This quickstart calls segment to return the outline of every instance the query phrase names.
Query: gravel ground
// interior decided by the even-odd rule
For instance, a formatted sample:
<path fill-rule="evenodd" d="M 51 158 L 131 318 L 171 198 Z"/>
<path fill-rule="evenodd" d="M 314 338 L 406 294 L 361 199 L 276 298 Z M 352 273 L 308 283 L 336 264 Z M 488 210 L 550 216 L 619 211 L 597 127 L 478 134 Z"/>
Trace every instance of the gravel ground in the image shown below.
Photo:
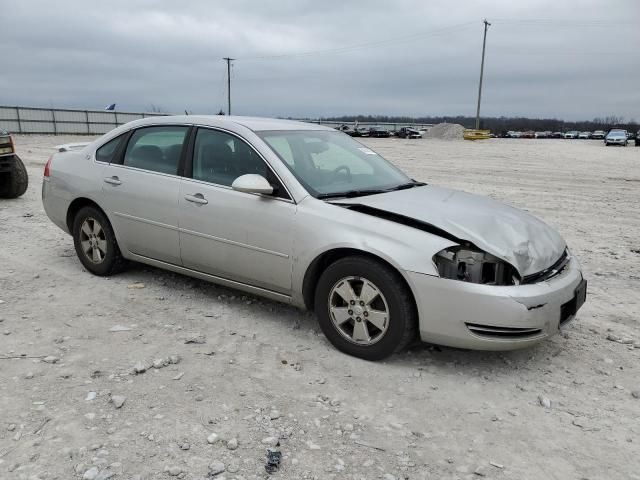
<path fill-rule="evenodd" d="M 382 363 L 369 363 L 337 353 L 322 336 L 312 316 L 297 309 L 138 264 L 114 278 L 98 278 L 85 272 L 75 255 L 71 238 L 48 221 L 40 202 L 41 168 L 55 145 L 87 138 L 25 136 L 16 138 L 19 153 L 27 163 L 31 184 L 24 198 L 0 202 L 0 479 L 163 479 L 264 479 L 265 450 L 279 440 L 283 456 L 280 470 L 272 477 L 287 479 L 640 479 L 640 266 L 639 215 L 640 148 L 606 148 L 598 141 L 518 140 L 463 141 L 370 139 L 365 142 L 420 180 L 492 196 L 530 211 L 559 229 L 582 262 L 590 289 L 587 303 L 567 332 L 526 351 L 487 353 L 419 345 Z"/>

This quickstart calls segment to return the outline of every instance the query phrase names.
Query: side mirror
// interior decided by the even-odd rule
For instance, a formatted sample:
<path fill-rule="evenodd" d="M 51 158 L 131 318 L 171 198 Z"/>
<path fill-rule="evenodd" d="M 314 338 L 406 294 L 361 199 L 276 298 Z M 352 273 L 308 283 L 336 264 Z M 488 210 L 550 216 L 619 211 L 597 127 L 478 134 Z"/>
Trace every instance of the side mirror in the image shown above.
<path fill-rule="evenodd" d="M 273 193 L 273 188 L 265 178 L 258 174 L 245 174 L 235 179 L 231 186 L 234 190 L 249 193 L 269 195 Z"/>

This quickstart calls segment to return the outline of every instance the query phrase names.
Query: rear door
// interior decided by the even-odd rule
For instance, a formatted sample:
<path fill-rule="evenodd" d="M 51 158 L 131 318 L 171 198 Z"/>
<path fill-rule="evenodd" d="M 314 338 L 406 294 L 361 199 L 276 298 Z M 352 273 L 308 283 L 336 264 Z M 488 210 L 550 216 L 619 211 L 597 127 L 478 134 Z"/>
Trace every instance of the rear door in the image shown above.
<path fill-rule="evenodd" d="M 193 140 L 192 164 L 188 159 L 179 199 L 180 223 L 180 242 L 183 265 L 188 268 L 289 295 L 291 288 L 292 254 L 296 206 L 281 182 L 262 158 L 246 141 L 229 132 L 208 128 L 198 128 Z M 275 188 L 274 195 L 267 196 L 236 191 L 231 188 L 231 184 L 237 177 L 249 173 L 263 175 Z"/>
<path fill-rule="evenodd" d="M 144 127 L 134 130 L 129 136 L 119 158 L 107 166 L 103 173 L 103 189 L 105 206 L 112 221 L 120 246 L 134 254 L 179 265 L 181 264 L 179 243 L 178 220 L 178 197 L 180 190 L 180 181 L 179 172 L 184 148 L 190 127 L 182 126 L 163 125 Z"/>

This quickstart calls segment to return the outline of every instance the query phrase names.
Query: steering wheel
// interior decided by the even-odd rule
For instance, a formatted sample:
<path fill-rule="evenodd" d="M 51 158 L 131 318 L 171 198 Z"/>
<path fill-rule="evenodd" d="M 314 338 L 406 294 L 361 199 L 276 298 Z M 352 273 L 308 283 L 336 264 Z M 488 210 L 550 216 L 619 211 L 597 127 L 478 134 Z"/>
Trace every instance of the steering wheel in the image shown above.
<path fill-rule="evenodd" d="M 340 174 L 343 170 L 346 174 L 346 180 L 347 182 L 351 182 L 352 178 L 350 168 L 346 165 L 342 165 L 335 168 L 332 172 L 332 179 L 337 179 L 337 178 Z"/>

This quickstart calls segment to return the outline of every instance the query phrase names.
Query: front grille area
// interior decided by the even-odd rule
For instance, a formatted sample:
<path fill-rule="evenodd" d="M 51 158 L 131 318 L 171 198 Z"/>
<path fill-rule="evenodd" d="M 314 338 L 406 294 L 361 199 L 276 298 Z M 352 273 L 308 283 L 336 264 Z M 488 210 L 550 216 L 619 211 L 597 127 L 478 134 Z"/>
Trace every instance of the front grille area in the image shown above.
<path fill-rule="evenodd" d="M 521 284 L 532 284 L 548 280 L 560 274 L 567 266 L 570 260 L 566 248 L 565 250 L 559 259 L 550 267 L 535 274 L 529 275 L 524 277 Z"/>
<path fill-rule="evenodd" d="M 536 337 L 542 333 L 542 329 L 538 328 L 516 327 L 508 327 L 484 325 L 471 323 L 466 323 L 467 328 L 476 335 L 488 338 L 499 339 L 523 339 Z"/>

